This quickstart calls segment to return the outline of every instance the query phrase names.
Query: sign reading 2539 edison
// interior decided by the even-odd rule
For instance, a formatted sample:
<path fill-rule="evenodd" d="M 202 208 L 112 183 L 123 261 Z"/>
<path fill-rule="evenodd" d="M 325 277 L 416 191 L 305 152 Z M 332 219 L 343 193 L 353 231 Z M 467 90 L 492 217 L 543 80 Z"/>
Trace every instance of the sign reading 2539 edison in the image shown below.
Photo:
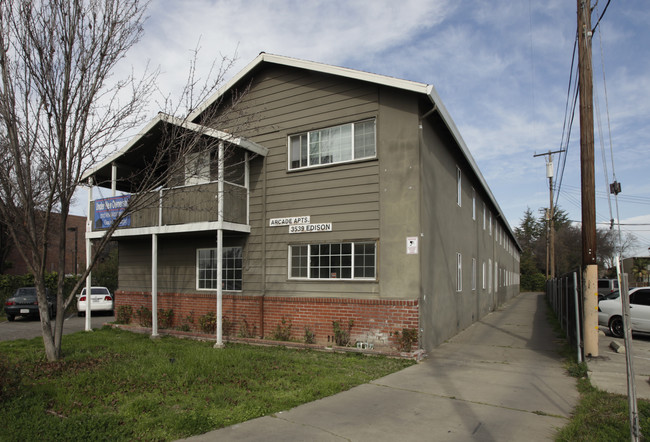
<path fill-rule="evenodd" d="M 304 233 L 323 232 L 327 232 L 332 231 L 332 223 L 317 223 L 313 224 L 298 224 L 289 226 L 289 234 L 298 233 Z"/>

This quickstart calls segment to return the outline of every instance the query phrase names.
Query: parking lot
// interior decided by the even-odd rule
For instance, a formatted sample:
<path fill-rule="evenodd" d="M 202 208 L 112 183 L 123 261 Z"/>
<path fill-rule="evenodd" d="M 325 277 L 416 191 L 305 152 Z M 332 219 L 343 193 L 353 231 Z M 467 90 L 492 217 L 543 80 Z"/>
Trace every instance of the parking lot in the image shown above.
<path fill-rule="evenodd" d="M 586 360 L 590 373 L 590 378 L 593 385 L 602 390 L 620 394 L 627 395 L 627 375 L 625 350 L 617 352 L 612 348 L 611 343 L 615 342 L 621 347 L 625 348 L 624 340 L 604 333 L 604 328 L 600 326 L 599 341 L 599 357 Z M 635 375 L 636 393 L 638 398 L 650 399 L 650 335 L 634 333 L 632 341 L 633 366 Z"/>
<path fill-rule="evenodd" d="M 19 339 L 30 339 L 42 336 L 41 326 L 40 321 L 36 318 L 30 318 L 18 317 L 12 322 L 6 321 L 0 322 L 0 341 Z M 65 318 L 63 329 L 64 334 L 74 333 L 85 329 L 85 317 L 79 317 L 75 315 L 70 315 Z M 115 321 L 115 316 L 100 312 L 95 312 L 91 318 L 91 325 L 92 329 L 101 328 L 104 323 Z"/>

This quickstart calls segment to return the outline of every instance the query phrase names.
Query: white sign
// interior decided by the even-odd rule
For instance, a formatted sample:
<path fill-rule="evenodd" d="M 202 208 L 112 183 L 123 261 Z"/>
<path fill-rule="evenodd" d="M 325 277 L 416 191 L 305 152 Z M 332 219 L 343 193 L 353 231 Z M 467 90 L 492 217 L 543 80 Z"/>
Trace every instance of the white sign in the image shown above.
<path fill-rule="evenodd" d="M 407 237 L 406 242 L 406 253 L 409 254 L 418 254 L 418 237 Z"/>
<path fill-rule="evenodd" d="M 275 218 L 269 220 L 269 226 L 271 227 L 284 226 L 302 224 L 310 224 L 310 216 L 299 216 L 297 217 Z"/>
<path fill-rule="evenodd" d="M 300 233 L 308 233 L 321 232 L 332 231 L 332 223 L 320 223 L 316 224 L 311 224 L 289 225 L 289 234 Z"/>

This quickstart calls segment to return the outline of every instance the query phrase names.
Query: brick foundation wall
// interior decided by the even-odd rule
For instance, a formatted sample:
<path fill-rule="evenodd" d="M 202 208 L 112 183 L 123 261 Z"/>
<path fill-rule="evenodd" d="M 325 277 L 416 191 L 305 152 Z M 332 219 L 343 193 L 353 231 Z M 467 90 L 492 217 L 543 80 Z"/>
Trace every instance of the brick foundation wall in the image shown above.
<path fill-rule="evenodd" d="M 395 332 L 404 329 L 418 329 L 419 325 L 418 300 L 393 300 L 289 297 L 268 297 L 224 294 L 222 300 L 224 320 L 224 328 L 230 323 L 229 335 L 238 336 L 248 333 L 250 337 L 271 338 L 284 317 L 285 325 L 291 324 L 291 339 L 304 342 L 305 327 L 315 334 L 315 342 L 322 345 L 335 344 L 332 321 L 338 321 L 343 329 L 347 330 L 349 321 L 354 321 L 350 331 L 351 345 L 360 342 L 372 344 L 376 349 L 387 348 L 396 349 L 399 345 Z M 172 328 L 187 327 L 192 331 L 200 331 L 199 318 L 207 313 L 216 311 L 216 294 L 192 294 L 160 293 L 158 297 L 158 309 L 172 309 L 174 314 Z M 116 291 L 116 313 L 122 305 L 131 305 L 134 313 L 143 306 L 151 310 L 151 298 L 149 292 L 136 292 Z M 417 348 L 417 343 L 413 343 L 413 349 Z M 137 324 L 137 319 L 133 318 L 132 322 Z"/>

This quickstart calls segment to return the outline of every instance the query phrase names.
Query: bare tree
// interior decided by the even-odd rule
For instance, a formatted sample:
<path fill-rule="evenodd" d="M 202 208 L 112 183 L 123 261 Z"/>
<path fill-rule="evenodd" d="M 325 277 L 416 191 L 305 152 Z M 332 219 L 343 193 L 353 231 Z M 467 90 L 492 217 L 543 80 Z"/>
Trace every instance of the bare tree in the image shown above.
<path fill-rule="evenodd" d="M 0 218 L 34 278 L 37 290 L 45 351 L 48 360 L 60 359 L 64 313 L 121 221 L 128 215 L 159 205 L 162 188 L 173 186 L 180 175 L 186 177 L 191 170 L 189 158 L 205 158 L 214 163 L 215 145 L 235 136 L 214 130 L 227 120 L 229 129 L 245 127 L 254 118 L 254 112 L 238 115 L 234 110 L 248 88 L 229 94 L 227 104 L 222 99 L 210 101 L 211 106 L 203 110 L 199 122 L 189 121 L 187 115 L 219 88 L 235 58 L 222 57 L 220 63 L 215 63 L 203 82 L 195 73 L 199 49 L 195 49 L 186 85 L 177 104 L 167 97 L 159 104 L 166 112 L 157 116 L 159 127 L 157 145 L 144 165 L 123 178 L 131 195 L 126 209 L 115 218 L 100 239 L 95 240 L 89 266 L 70 293 L 64 293 L 66 221 L 75 191 L 93 166 L 98 163 L 124 134 L 142 122 L 143 110 L 156 86 L 157 72 L 146 72 L 141 76 L 114 80 L 111 75 L 117 64 L 142 35 L 145 3 L 135 0 L 16 0 L 11 2 L 0 2 L 0 200 Z M 52 235 L 59 236 L 58 257 L 57 314 L 53 328 L 46 311 L 45 280 L 48 239 Z M 233 154 L 228 162 L 236 172 L 238 156 Z M 205 170 L 200 164 L 195 170 Z"/>
<path fill-rule="evenodd" d="M 61 334 L 66 303 L 63 294 L 66 222 L 74 192 L 86 167 L 97 159 L 125 132 L 140 122 L 144 104 L 152 90 L 155 73 L 113 81 L 111 74 L 117 64 L 142 35 L 144 6 L 141 2 L 130 0 L 56 0 L 28 1 L 0 2 L 0 142 L 2 146 L 0 157 L 0 216 L 20 254 L 33 274 L 37 290 L 45 350 L 49 361 L 60 358 Z M 57 317 L 53 331 L 46 311 L 45 284 L 47 238 L 52 232 L 61 239 L 58 249 Z M 63 222 L 55 223 L 52 215 L 56 211 Z"/>

